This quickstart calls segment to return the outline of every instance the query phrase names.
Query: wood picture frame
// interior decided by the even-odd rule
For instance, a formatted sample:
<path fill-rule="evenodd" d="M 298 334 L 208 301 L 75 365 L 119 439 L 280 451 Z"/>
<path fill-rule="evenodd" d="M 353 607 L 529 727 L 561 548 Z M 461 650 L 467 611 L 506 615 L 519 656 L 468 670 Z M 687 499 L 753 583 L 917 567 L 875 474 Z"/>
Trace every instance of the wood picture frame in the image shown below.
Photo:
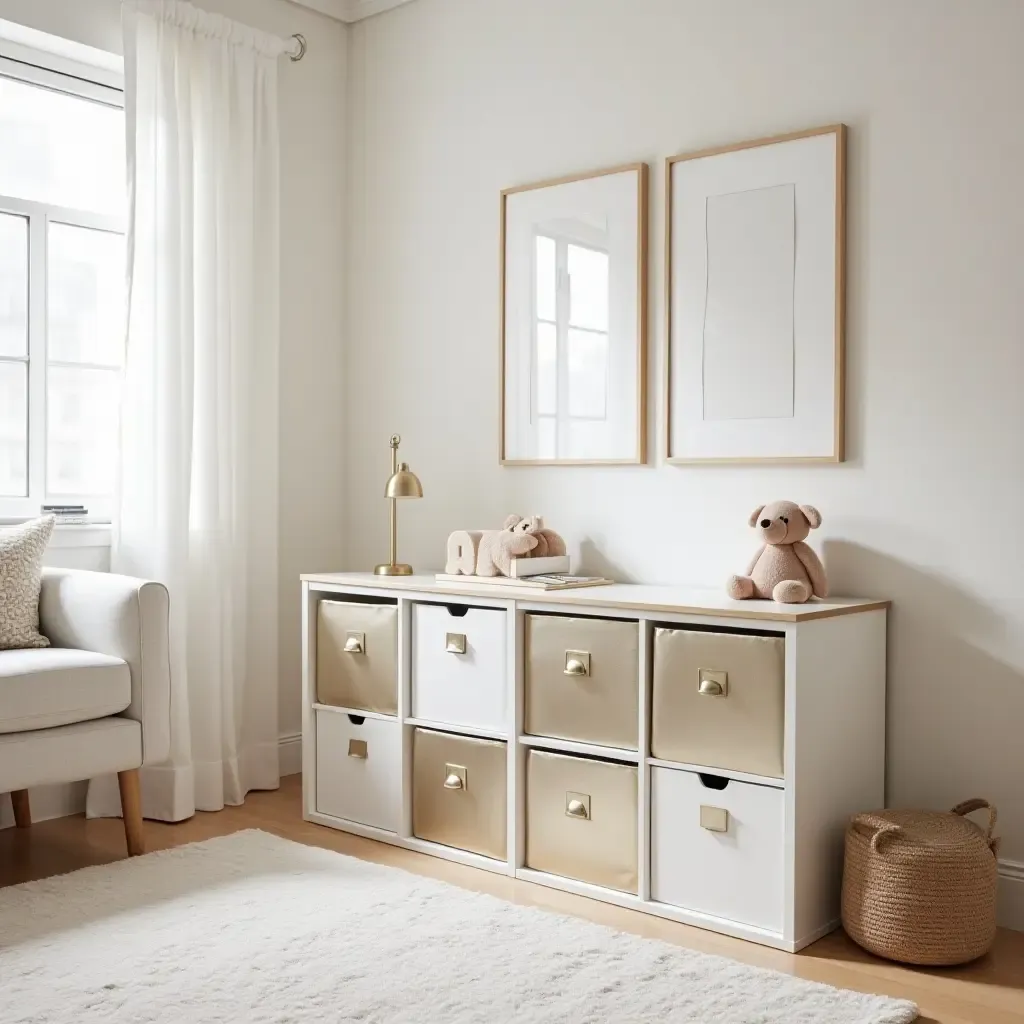
<path fill-rule="evenodd" d="M 836 124 L 681 154 L 666 159 L 665 304 L 664 409 L 663 421 L 666 461 L 671 464 L 841 463 L 845 458 L 845 329 L 846 125 Z M 704 201 L 704 328 L 706 332 L 710 251 L 707 200 L 736 197 L 789 185 L 793 192 L 793 378 L 797 379 L 797 345 L 817 354 L 800 365 L 831 364 L 827 382 L 819 372 L 816 382 L 800 382 L 801 394 L 814 393 L 814 402 L 828 403 L 828 424 L 822 407 L 810 419 L 819 434 L 813 440 L 799 436 L 800 424 L 790 424 L 792 450 L 785 442 L 776 447 L 758 437 L 751 451 L 744 450 L 754 431 L 740 427 L 722 431 L 721 451 L 716 451 L 715 428 L 694 427 L 688 436 L 679 423 L 689 429 L 696 420 L 692 406 L 695 367 L 693 331 L 684 339 L 679 296 L 695 289 L 680 283 L 677 268 L 681 261 L 679 193 L 685 185 L 676 169 L 702 163 L 707 182 L 691 192 L 688 225 L 694 226 L 695 199 Z M 804 216 L 813 205 L 819 237 L 813 239 L 819 253 L 829 239 L 828 297 L 819 295 L 825 285 L 823 269 L 817 290 L 822 308 L 831 305 L 827 332 L 823 316 L 816 317 L 816 329 L 800 332 L 796 294 L 806 295 L 810 290 L 799 281 L 803 240 L 796 227 L 796 205 L 801 205 L 801 229 L 815 223 L 813 217 Z M 769 159 L 742 169 L 735 160 L 716 187 L 710 161 L 752 152 L 781 154 L 788 145 L 790 149 L 773 168 Z M 814 184 L 792 183 L 786 165 L 797 156 L 807 165 L 798 172 Z M 702 415 L 708 404 L 703 346 L 700 376 Z M 679 413 L 686 400 L 680 378 L 689 364 L 690 409 Z M 780 424 L 767 421 L 784 417 L 749 417 L 748 423 L 768 423 L 769 432 Z M 687 259 L 693 259 L 697 231 L 689 230 Z M 793 418 L 797 417 L 797 383 L 792 383 Z M 825 154 L 831 154 L 831 177 L 827 183 L 822 178 L 830 163 Z M 816 142 L 814 158 L 807 154 Z M 728 191 L 739 182 L 743 187 Z"/>
<path fill-rule="evenodd" d="M 583 173 L 564 176 L 502 190 L 500 194 L 499 249 L 499 463 L 504 466 L 638 465 L 647 462 L 647 371 L 649 166 L 645 163 L 636 162 Z M 629 214 L 633 250 L 628 277 L 634 290 L 629 304 L 636 309 L 628 318 L 631 333 L 628 371 L 630 399 L 635 402 L 629 413 L 631 436 L 628 448 L 611 454 L 582 455 L 571 452 L 553 457 L 524 452 L 509 423 L 518 395 L 510 396 L 510 365 L 515 347 L 512 336 L 522 333 L 521 326 L 511 322 L 513 301 L 523 302 L 521 294 L 517 300 L 510 298 L 510 215 L 518 197 L 585 183 L 608 181 L 617 176 L 635 177 L 629 189 L 635 207 Z M 564 395 L 564 383 L 557 384 L 560 400 Z M 608 324 L 609 347 L 613 344 L 612 327 Z M 624 283 L 627 275 L 624 269 L 620 277 Z M 561 433 L 561 423 L 556 423 L 556 432 Z"/>

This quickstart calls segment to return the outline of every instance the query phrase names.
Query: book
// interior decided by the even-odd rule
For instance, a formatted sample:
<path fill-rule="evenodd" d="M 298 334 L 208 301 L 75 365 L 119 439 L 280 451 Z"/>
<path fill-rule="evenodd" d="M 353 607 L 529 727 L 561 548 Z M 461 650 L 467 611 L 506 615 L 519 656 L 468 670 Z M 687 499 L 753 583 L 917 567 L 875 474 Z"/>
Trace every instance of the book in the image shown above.
<path fill-rule="evenodd" d="M 553 591 L 607 585 L 611 585 L 615 581 L 601 577 L 575 576 L 561 573 L 537 575 L 526 577 L 487 577 L 439 573 L 435 577 L 436 582 L 443 585 L 484 587 L 496 590 L 516 590 Z"/>
<path fill-rule="evenodd" d="M 512 557 L 510 578 L 521 578 L 549 574 L 566 574 L 570 572 L 570 560 L 568 555 L 562 556 L 524 557 Z"/>

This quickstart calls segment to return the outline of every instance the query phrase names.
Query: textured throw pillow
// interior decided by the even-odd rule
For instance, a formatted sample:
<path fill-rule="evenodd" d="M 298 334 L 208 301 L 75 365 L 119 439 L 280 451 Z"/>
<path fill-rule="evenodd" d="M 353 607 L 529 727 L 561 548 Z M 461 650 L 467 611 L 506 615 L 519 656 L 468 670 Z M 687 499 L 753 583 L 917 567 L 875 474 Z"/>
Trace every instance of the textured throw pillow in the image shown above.
<path fill-rule="evenodd" d="M 54 527 L 55 519 L 49 516 L 8 528 L 0 528 L 0 650 L 48 647 L 50 641 L 39 632 L 39 604 L 43 556 Z"/>

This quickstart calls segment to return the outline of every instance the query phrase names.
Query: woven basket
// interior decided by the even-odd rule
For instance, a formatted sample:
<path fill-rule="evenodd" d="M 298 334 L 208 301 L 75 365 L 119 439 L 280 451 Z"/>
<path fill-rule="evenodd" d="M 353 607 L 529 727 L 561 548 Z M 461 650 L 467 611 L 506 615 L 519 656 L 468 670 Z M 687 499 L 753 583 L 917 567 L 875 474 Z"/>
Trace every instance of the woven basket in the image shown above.
<path fill-rule="evenodd" d="M 973 960 L 988 951 L 996 933 L 997 841 L 992 835 L 997 810 L 986 801 L 974 798 L 944 813 L 903 810 L 888 810 L 855 815 L 847 829 L 842 897 L 842 922 L 850 937 L 868 951 L 893 960 L 920 965 L 953 965 Z M 984 830 L 963 816 L 984 807 L 989 809 L 989 822 Z"/>

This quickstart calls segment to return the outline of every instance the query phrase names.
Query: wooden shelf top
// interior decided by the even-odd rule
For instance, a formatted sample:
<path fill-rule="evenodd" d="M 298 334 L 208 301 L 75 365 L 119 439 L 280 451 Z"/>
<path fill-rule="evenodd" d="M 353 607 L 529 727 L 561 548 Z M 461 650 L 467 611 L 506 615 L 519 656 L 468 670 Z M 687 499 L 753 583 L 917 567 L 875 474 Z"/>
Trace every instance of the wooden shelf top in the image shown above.
<path fill-rule="evenodd" d="M 407 592 L 452 598 L 479 598 L 549 605 L 553 607 L 598 609 L 609 608 L 647 614 L 661 613 L 785 622 L 799 622 L 889 608 L 889 601 L 847 597 L 838 597 L 821 600 L 813 599 L 804 605 L 792 605 L 760 600 L 735 601 L 716 590 L 684 587 L 636 584 L 616 584 L 566 590 L 543 591 L 512 584 L 502 587 L 468 582 L 463 585 L 439 584 L 432 574 L 401 577 L 377 576 L 371 573 L 312 573 L 302 575 L 301 580 L 310 584 L 350 589 Z"/>

